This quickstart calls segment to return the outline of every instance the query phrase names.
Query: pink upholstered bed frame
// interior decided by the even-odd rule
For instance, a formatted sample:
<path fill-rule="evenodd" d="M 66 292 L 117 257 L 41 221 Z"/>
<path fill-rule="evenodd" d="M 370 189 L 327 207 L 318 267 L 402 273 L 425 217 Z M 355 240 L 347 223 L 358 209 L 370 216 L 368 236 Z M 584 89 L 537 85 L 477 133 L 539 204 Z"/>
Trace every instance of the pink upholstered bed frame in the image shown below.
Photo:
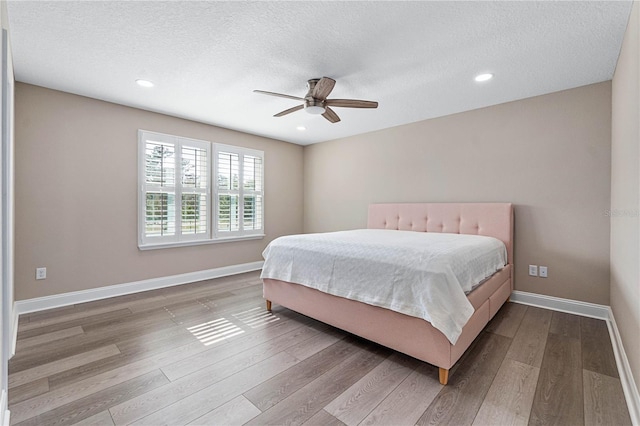
<path fill-rule="evenodd" d="M 273 302 L 305 315 L 414 357 L 439 367 L 441 384 L 447 384 L 449 369 L 453 366 L 507 299 L 513 290 L 513 209 L 510 203 L 418 203 L 414 204 L 374 204 L 369 207 L 368 228 L 410 230 L 421 232 L 439 232 L 484 235 L 494 237 L 503 241 L 507 247 L 508 265 L 467 295 L 476 311 L 463 329 L 462 333 L 455 345 L 451 344 L 445 336 L 425 320 L 378 307 L 324 293 L 298 284 L 269 279 L 264 280 L 263 290 L 269 311 Z"/>

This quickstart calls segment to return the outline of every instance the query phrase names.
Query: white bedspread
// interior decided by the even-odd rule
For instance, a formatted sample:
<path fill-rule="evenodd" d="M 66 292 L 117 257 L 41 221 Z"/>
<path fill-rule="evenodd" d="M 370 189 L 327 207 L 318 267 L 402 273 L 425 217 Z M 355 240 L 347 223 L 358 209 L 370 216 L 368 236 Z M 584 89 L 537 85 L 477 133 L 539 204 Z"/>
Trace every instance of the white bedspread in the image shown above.
<path fill-rule="evenodd" d="M 474 286 L 505 266 L 507 258 L 506 247 L 500 240 L 485 236 L 372 229 L 358 230 L 316 234 L 294 235 L 278 238 L 270 243 L 263 253 L 265 260 L 261 277 L 301 284 L 330 294 L 393 310 L 408 315 L 425 319 L 444 334 L 452 344 L 456 342 L 463 327 L 475 310 L 465 295 Z"/>

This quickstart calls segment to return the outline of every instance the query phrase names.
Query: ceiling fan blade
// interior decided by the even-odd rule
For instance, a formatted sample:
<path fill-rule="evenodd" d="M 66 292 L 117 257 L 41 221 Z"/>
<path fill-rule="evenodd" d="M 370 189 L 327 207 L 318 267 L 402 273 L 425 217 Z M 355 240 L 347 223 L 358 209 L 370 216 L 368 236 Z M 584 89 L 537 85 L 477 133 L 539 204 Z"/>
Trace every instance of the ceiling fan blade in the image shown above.
<path fill-rule="evenodd" d="M 340 120 L 339 116 L 330 108 L 326 106 L 325 111 L 322 115 L 325 118 L 332 123 L 335 123 L 340 121 Z"/>
<path fill-rule="evenodd" d="M 372 101 L 359 100 L 351 99 L 328 99 L 325 101 L 325 105 L 337 107 L 360 108 L 378 108 L 378 102 Z"/>
<path fill-rule="evenodd" d="M 322 77 L 316 84 L 313 90 L 312 95 L 313 98 L 321 100 L 325 100 L 327 96 L 331 93 L 336 83 L 336 81 L 332 79 L 327 77 Z"/>
<path fill-rule="evenodd" d="M 299 105 L 294 107 L 293 107 L 283 111 L 274 115 L 274 117 L 280 117 L 294 112 L 304 108 L 304 105 Z"/>
<path fill-rule="evenodd" d="M 265 91 L 259 90 L 255 90 L 252 92 L 273 96 L 280 97 L 297 100 L 303 101 L 305 99 L 303 98 L 297 97 L 289 95 L 272 92 Z"/>

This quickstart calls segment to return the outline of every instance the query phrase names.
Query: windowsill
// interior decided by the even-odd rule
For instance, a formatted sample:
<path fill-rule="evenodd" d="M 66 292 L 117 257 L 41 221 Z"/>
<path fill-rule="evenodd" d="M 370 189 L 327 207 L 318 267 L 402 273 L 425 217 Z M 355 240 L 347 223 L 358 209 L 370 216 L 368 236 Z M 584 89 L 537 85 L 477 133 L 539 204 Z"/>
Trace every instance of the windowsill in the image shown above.
<path fill-rule="evenodd" d="M 254 235 L 237 236 L 229 237 L 225 237 L 214 239 L 199 240 L 195 241 L 176 242 L 152 244 L 138 245 L 139 250 L 143 251 L 148 250 L 193 246 L 213 244 L 240 241 L 263 239 L 266 234 L 258 234 Z"/>

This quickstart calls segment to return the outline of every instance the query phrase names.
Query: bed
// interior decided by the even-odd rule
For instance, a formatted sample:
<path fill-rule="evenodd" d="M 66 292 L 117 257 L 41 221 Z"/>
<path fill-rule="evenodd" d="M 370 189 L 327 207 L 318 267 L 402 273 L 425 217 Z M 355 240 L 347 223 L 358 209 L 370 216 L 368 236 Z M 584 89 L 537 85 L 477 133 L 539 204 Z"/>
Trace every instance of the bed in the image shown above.
<path fill-rule="evenodd" d="M 274 303 L 411 356 L 438 367 L 440 382 L 444 385 L 448 383 L 449 371 L 509 297 L 513 289 L 513 208 L 511 203 L 402 203 L 398 204 L 373 204 L 369 206 L 367 228 L 375 230 L 393 230 L 437 233 L 479 235 L 501 240 L 506 250 L 506 265 L 465 295 L 473 308 L 473 310 L 454 343 L 428 321 L 381 307 L 333 295 L 293 282 L 263 277 L 263 294 L 269 311 Z"/>

